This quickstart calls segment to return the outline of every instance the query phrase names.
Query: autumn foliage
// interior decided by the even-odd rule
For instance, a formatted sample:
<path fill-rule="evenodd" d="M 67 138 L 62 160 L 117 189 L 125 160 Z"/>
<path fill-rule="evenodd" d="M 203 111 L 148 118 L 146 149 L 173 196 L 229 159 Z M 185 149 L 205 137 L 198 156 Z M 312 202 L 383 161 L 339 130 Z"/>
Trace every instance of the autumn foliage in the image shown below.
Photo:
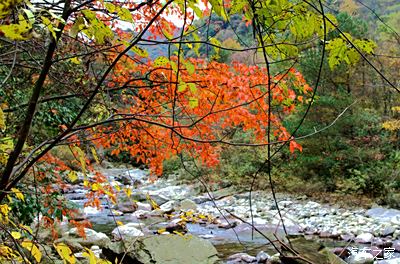
<path fill-rule="evenodd" d="M 100 125 L 91 131 L 98 145 L 112 149 L 112 154 L 118 154 L 122 151 L 128 152 L 140 162 L 150 165 L 152 171 L 159 175 L 162 171 L 162 161 L 181 152 L 186 152 L 206 165 L 211 167 L 217 164 L 221 144 L 260 146 L 270 143 L 284 142 L 291 139 L 290 134 L 282 124 L 282 117 L 295 110 L 296 105 L 303 103 L 312 90 L 305 82 L 300 73 L 293 69 L 278 75 L 270 76 L 265 68 L 234 63 L 230 66 L 225 64 L 197 59 L 180 59 L 178 72 L 178 59 L 175 57 L 170 60 L 166 58 L 159 58 L 154 62 L 150 61 L 144 64 L 136 64 L 132 58 L 118 64 L 115 75 L 108 83 L 109 87 L 125 87 L 124 92 L 116 99 L 114 119 L 122 119 L 121 123 L 109 125 Z M 230 142 L 229 133 L 234 129 L 251 132 L 254 136 L 251 142 Z M 266 131 L 270 120 L 273 142 L 267 142 Z M 271 93 L 273 109 L 271 116 L 268 115 L 268 103 L 269 89 Z M 290 141 L 290 151 L 301 150 L 301 146 L 294 141 Z M 134 76 L 144 76 L 139 78 Z"/>

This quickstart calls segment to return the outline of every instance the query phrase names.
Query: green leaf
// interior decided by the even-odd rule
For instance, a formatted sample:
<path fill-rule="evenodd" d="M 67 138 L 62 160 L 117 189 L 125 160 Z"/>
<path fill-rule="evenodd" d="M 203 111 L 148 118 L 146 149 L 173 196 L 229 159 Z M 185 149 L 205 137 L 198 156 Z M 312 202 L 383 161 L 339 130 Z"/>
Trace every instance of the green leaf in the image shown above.
<path fill-rule="evenodd" d="M 198 99 L 194 97 L 190 97 L 189 100 L 189 106 L 190 108 L 194 108 L 198 107 Z"/>
<path fill-rule="evenodd" d="M 163 56 L 158 57 L 156 60 L 155 60 L 153 64 L 155 67 L 166 66 L 170 61 L 169 59 Z"/>
<path fill-rule="evenodd" d="M 178 92 L 184 92 L 186 90 L 187 86 L 188 85 L 184 82 L 180 82 L 178 85 Z"/>
<path fill-rule="evenodd" d="M 78 17 L 75 21 L 73 25 L 70 30 L 69 35 L 74 38 L 78 35 L 77 34 L 85 28 L 85 22 L 83 18 L 84 17 Z"/>
<path fill-rule="evenodd" d="M 227 15 L 223 3 L 224 5 L 224 1 L 222 0 L 209 0 L 209 2 L 214 10 L 216 14 L 223 18 L 226 22 L 227 19 Z"/>
<path fill-rule="evenodd" d="M 98 44 L 103 44 L 108 40 L 113 39 L 114 35 L 113 31 L 106 25 L 105 25 L 103 21 L 99 20 L 96 16 L 96 13 L 90 10 L 86 9 L 81 11 L 87 21 L 89 25 L 83 30 L 81 31 L 85 34 L 90 38 L 94 38 Z"/>
<path fill-rule="evenodd" d="M 134 45 L 131 49 L 133 52 L 142 57 L 147 58 L 149 56 L 147 51 L 139 47 L 135 46 Z"/>
<path fill-rule="evenodd" d="M 126 8 L 119 8 L 118 12 L 118 16 L 119 16 L 121 20 L 129 22 L 133 22 L 132 15 L 128 9 Z"/>
<path fill-rule="evenodd" d="M 110 3 L 105 3 L 105 6 L 107 10 L 111 13 L 112 13 L 116 12 L 117 8 L 114 4 Z"/>
<path fill-rule="evenodd" d="M 197 92 L 197 88 L 195 83 L 187 83 L 187 85 L 188 85 L 190 90 L 192 93 L 196 93 Z"/>
<path fill-rule="evenodd" d="M 184 64 L 189 74 L 191 75 L 195 73 L 195 66 L 189 61 L 185 61 Z"/>

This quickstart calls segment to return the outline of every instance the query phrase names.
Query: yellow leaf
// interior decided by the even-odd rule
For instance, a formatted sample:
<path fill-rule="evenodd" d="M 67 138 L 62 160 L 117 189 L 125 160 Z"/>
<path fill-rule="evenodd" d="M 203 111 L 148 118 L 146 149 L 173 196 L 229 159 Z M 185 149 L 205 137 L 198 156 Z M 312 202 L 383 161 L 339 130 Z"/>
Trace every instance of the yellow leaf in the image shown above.
<path fill-rule="evenodd" d="M 89 264 L 97 264 L 97 258 L 93 252 L 89 249 L 85 248 L 86 252 L 85 251 L 82 255 L 87 258 L 89 259 Z"/>
<path fill-rule="evenodd" d="M 131 188 L 127 188 L 124 190 L 128 198 L 130 198 L 132 194 L 132 189 Z"/>
<path fill-rule="evenodd" d="M 102 186 L 98 183 L 94 183 L 92 186 L 92 190 L 94 191 L 98 191 L 98 190 L 102 189 Z"/>
<path fill-rule="evenodd" d="M 31 236 L 33 233 L 32 229 L 28 226 L 20 224 L 19 226 L 24 230 L 27 231 Z"/>
<path fill-rule="evenodd" d="M 77 173 L 74 171 L 70 171 L 67 176 L 68 176 L 69 180 L 73 183 L 74 182 L 78 179 Z"/>
<path fill-rule="evenodd" d="M 86 157 L 84 151 L 78 147 L 74 147 L 74 150 L 77 152 L 79 160 L 81 164 L 82 171 L 86 176 Z"/>
<path fill-rule="evenodd" d="M 59 243 L 58 245 L 54 244 L 54 246 L 56 250 L 62 259 L 67 263 L 71 264 L 75 264 L 76 262 L 76 260 L 71 250 L 67 245 L 63 243 Z"/>
<path fill-rule="evenodd" d="M 20 239 L 21 237 L 21 233 L 14 231 L 13 232 L 12 230 L 11 235 L 14 239 Z"/>
<path fill-rule="evenodd" d="M 47 28 L 52 35 L 54 39 L 57 39 L 56 32 L 57 28 L 54 27 L 51 21 L 47 18 L 43 16 L 41 16 L 41 19 L 43 23 Z"/>
<path fill-rule="evenodd" d="M 42 254 L 38 248 L 32 241 L 26 240 L 21 243 L 21 246 L 27 249 L 32 255 L 37 262 L 40 262 L 42 257 Z"/>
<path fill-rule="evenodd" d="M 0 107 L 0 131 L 4 131 L 6 129 L 5 118 L 4 113 Z"/>
<path fill-rule="evenodd" d="M 159 229 L 158 228 L 157 233 L 161 234 L 167 231 L 166 230 L 165 228 L 160 228 L 162 229 Z"/>
<path fill-rule="evenodd" d="M 149 56 L 147 51 L 139 47 L 135 46 L 134 45 L 131 49 L 133 52 L 142 57 L 147 58 Z"/>
<path fill-rule="evenodd" d="M 19 15 L 19 24 L 1 25 L 0 26 L 0 32 L 3 32 L 4 36 L 12 40 L 25 40 L 29 38 L 30 36 L 29 32 L 31 31 L 32 27 L 32 25 L 27 22 L 29 20 L 25 19 L 22 15 Z"/>
<path fill-rule="evenodd" d="M 11 191 L 15 194 L 16 198 L 22 201 L 24 201 L 24 196 L 22 192 L 16 188 L 11 188 Z"/>
<path fill-rule="evenodd" d="M 159 205 L 151 198 L 149 194 L 146 194 L 146 198 L 150 203 L 153 209 L 160 209 Z"/>
<path fill-rule="evenodd" d="M 85 180 L 84 181 L 83 183 L 84 187 L 89 187 L 90 184 L 89 181 Z"/>
<path fill-rule="evenodd" d="M 81 62 L 79 58 L 78 57 L 74 57 L 69 59 L 70 61 L 71 62 L 78 65 L 82 63 Z"/>
<path fill-rule="evenodd" d="M 124 225 L 123 222 L 119 221 L 116 221 L 117 225 L 120 226 Z"/>
<path fill-rule="evenodd" d="M 176 231 L 174 231 L 172 232 L 180 236 L 184 237 L 184 234 L 180 232 Z"/>
<path fill-rule="evenodd" d="M 94 158 L 96 162 L 96 163 L 100 164 L 100 160 L 99 159 L 95 148 L 93 147 L 91 147 L 91 151 Z"/>

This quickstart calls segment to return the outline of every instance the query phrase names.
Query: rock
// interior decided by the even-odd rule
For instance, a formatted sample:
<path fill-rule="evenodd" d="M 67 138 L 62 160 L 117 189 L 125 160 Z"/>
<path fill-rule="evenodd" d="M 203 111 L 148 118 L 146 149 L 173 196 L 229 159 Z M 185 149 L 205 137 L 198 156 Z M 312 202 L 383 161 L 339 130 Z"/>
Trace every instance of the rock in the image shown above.
<path fill-rule="evenodd" d="M 263 251 L 261 251 L 257 254 L 256 259 L 257 263 L 266 263 L 267 261 L 270 257 L 268 254 Z"/>
<path fill-rule="evenodd" d="M 400 215 L 395 215 L 397 216 L 393 216 L 390 220 L 391 224 L 398 226 L 400 226 Z"/>
<path fill-rule="evenodd" d="M 291 245 L 300 255 L 309 260 L 313 263 L 329 263 L 334 264 L 345 263 L 344 261 L 334 254 L 329 250 L 319 243 L 311 240 L 308 240 L 303 237 L 299 237 L 297 238 L 291 239 Z M 282 252 L 285 254 L 281 256 L 282 263 L 290 263 L 295 256 L 292 252 L 287 250 L 286 248 L 282 248 Z"/>
<path fill-rule="evenodd" d="M 348 263 L 353 264 L 371 264 L 374 262 L 374 258 L 372 254 L 370 253 L 364 252 L 360 252 L 355 255 L 351 256 L 348 260 Z"/>
<path fill-rule="evenodd" d="M 175 206 L 176 202 L 174 201 L 169 201 L 165 203 L 160 206 L 160 210 L 164 213 L 169 214 L 173 212 L 174 212 L 175 208 Z"/>
<path fill-rule="evenodd" d="M 253 218 L 254 225 L 259 225 L 257 226 L 264 225 L 265 225 L 269 222 L 266 220 L 261 218 L 255 217 L 257 218 Z"/>
<path fill-rule="evenodd" d="M 193 197 L 193 201 L 197 204 L 201 204 L 211 200 L 209 196 L 207 195 L 203 195 L 205 196 L 198 196 L 194 198 Z"/>
<path fill-rule="evenodd" d="M 135 211 L 133 214 L 132 212 L 132 216 L 134 216 L 138 219 L 145 219 L 149 217 L 147 216 L 151 213 L 149 211 L 139 210 Z"/>
<path fill-rule="evenodd" d="M 151 205 L 147 203 L 138 202 L 136 203 L 137 207 L 137 210 L 150 211 L 152 210 L 152 206 Z"/>
<path fill-rule="evenodd" d="M 236 227 L 238 224 L 238 222 L 234 220 L 225 221 L 227 220 L 223 219 L 225 220 L 219 220 L 218 218 L 217 223 L 218 227 L 221 228 L 228 229 Z"/>
<path fill-rule="evenodd" d="M 267 264 L 278 264 L 282 263 L 280 259 L 280 254 L 278 253 L 272 256 L 267 260 Z"/>
<path fill-rule="evenodd" d="M 161 206 L 162 205 L 171 200 L 167 197 L 163 195 L 155 194 L 157 195 L 150 195 L 151 199 L 155 201 L 157 205 Z"/>
<path fill-rule="evenodd" d="M 396 230 L 396 228 L 392 226 L 386 226 L 382 232 L 382 234 L 381 232 L 382 236 L 385 236 L 383 237 L 393 235 Z"/>
<path fill-rule="evenodd" d="M 233 260 L 233 263 L 242 263 L 239 261 L 242 261 L 246 263 L 252 263 L 257 261 L 256 257 L 250 255 L 246 253 L 237 253 L 228 257 L 228 260 Z"/>
<path fill-rule="evenodd" d="M 400 258 L 394 258 L 390 259 L 387 259 L 378 261 L 377 263 L 380 264 L 399 264 L 400 262 Z"/>
<path fill-rule="evenodd" d="M 397 240 L 393 241 L 393 243 L 391 247 L 395 249 L 396 252 L 400 252 L 400 240 Z"/>
<path fill-rule="evenodd" d="M 93 230 L 88 228 L 84 228 L 84 230 L 86 238 L 81 237 L 78 232 L 78 228 L 73 228 L 68 231 L 68 232 L 64 233 L 63 237 L 67 239 L 70 238 L 74 240 L 81 245 L 85 247 L 89 247 L 93 245 L 104 246 L 112 241 L 110 239 L 106 234 L 99 232 L 97 232 Z"/>
<path fill-rule="evenodd" d="M 400 230 L 398 229 L 393 233 L 392 237 L 395 239 L 400 239 Z"/>
<path fill-rule="evenodd" d="M 131 170 L 127 170 L 123 173 L 121 173 L 115 176 L 115 179 L 125 185 L 136 185 L 140 184 L 147 179 L 148 175 L 148 174 L 146 171 L 138 169 L 129 169 Z"/>
<path fill-rule="evenodd" d="M 142 236 L 144 236 L 144 233 L 136 227 L 140 227 L 140 224 L 138 223 L 129 223 L 124 225 L 123 225 L 116 228 L 112 231 L 112 234 L 115 240 L 119 240 L 123 239 L 125 240 L 129 240 Z"/>
<path fill-rule="evenodd" d="M 372 239 L 375 237 L 370 233 L 362 233 L 358 235 L 355 240 L 358 243 L 367 244 L 372 242 Z"/>
<path fill-rule="evenodd" d="M 370 217 L 378 220 L 382 222 L 383 221 L 388 222 L 393 218 L 391 217 L 400 216 L 400 210 L 394 209 L 388 209 L 381 207 L 375 207 L 377 208 L 373 208 L 366 211 L 366 215 Z"/>
<path fill-rule="evenodd" d="M 166 235 L 159 236 L 141 237 L 134 241 L 126 254 L 122 264 L 129 264 L 133 263 L 144 264 L 198 264 L 213 264 L 219 262 L 218 253 L 211 242 L 202 239 L 192 235 L 188 236 Z M 115 242 L 102 249 L 105 257 L 112 262 L 117 258 L 121 260 L 124 253 L 124 248 L 121 242 Z"/>
<path fill-rule="evenodd" d="M 135 212 L 138 208 L 138 206 L 135 202 L 129 201 L 125 201 L 127 202 L 118 203 L 117 205 L 117 209 L 122 212 L 125 213 L 131 213 Z"/>
<path fill-rule="evenodd" d="M 183 199 L 185 200 L 181 201 L 179 208 L 182 211 L 186 211 L 193 210 L 193 211 L 197 210 L 197 206 L 196 203 L 189 199 Z"/>
<path fill-rule="evenodd" d="M 340 237 L 342 240 L 347 242 L 352 241 L 355 239 L 355 236 L 351 234 L 342 234 L 344 235 L 340 235 Z"/>

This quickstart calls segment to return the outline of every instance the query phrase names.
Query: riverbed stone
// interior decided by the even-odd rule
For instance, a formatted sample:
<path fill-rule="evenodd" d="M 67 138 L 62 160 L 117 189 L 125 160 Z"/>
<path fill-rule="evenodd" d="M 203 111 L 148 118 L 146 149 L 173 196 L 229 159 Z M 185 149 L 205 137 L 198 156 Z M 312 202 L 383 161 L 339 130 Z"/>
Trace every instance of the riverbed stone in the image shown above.
<path fill-rule="evenodd" d="M 140 264 L 194 264 L 213 264 L 219 262 L 218 253 L 213 245 L 208 241 L 192 235 L 183 236 L 173 235 L 163 235 L 161 236 L 151 236 L 138 238 L 132 244 L 123 261 L 123 264 L 137 263 Z M 121 260 L 124 253 L 124 248 L 121 242 L 115 242 L 103 248 L 103 253 L 106 258 L 112 262 L 117 258 Z"/>
<path fill-rule="evenodd" d="M 152 210 L 152 206 L 150 204 L 141 202 L 136 202 L 137 208 L 137 210 L 150 211 Z"/>
<path fill-rule="evenodd" d="M 118 210 L 124 213 L 131 213 L 135 212 L 138 208 L 138 206 L 135 202 L 131 201 L 127 201 L 123 202 L 119 202 L 117 205 L 117 210 Z"/>
<path fill-rule="evenodd" d="M 374 262 L 374 257 L 371 253 L 365 252 L 360 252 L 355 255 L 351 256 L 348 260 L 348 263 L 353 264 L 373 264 Z"/>
<path fill-rule="evenodd" d="M 169 201 L 161 205 L 159 210 L 163 212 L 164 213 L 170 214 L 171 213 L 174 211 L 175 211 L 176 201 L 172 200 L 170 201 Z"/>
<path fill-rule="evenodd" d="M 116 228 L 112 231 L 112 234 L 115 240 L 122 240 L 120 239 L 129 240 L 137 237 L 144 236 L 144 233 L 136 227 L 140 226 L 140 224 L 136 223 L 129 223 L 124 225 L 123 225 Z"/>
<path fill-rule="evenodd" d="M 93 245 L 103 246 L 111 242 L 110 238 L 105 234 L 88 228 L 84 228 L 85 237 L 81 237 L 77 228 L 72 228 L 67 232 L 63 234 L 63 237 L 73 239 L 78 243 L 85 247 L 89 247 Z"/>
<path fill-rule="evenodd" d="M 264 251 L 260 251 L 256 256 L 256 259 L 257 263 L 266 263 L 269 258 L 270 258 L 269 254 L 265 253 Z"/>
<path fill-rule="evenodd" d="M 374 237 L 371 233 L 363 233 L 359 234 L 356 238 L 355 241 L 358 243 L 366 244 L 371 243 Z"/>
<path fill-rule="evenodd" d="M 195 202 L 189 199 L 185 199 L 181 201 L 179 206 L 179 210 L 183 211 L 187 211 L 191 210 L 195 211 L 197 208 L 197 206 Z"/>

